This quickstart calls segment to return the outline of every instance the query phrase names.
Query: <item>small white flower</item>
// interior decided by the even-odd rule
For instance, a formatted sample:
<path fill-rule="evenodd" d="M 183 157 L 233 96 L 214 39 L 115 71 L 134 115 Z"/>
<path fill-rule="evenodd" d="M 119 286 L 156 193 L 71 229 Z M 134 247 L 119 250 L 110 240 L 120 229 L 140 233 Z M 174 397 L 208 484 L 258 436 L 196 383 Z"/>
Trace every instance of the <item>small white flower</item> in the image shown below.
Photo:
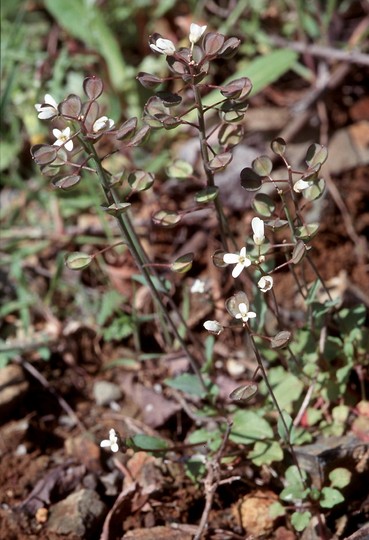
<path fill-rule="evenodd" d="M 109 439 L 100 441 L 100 447 L 105 448 L 110 448 L 111 451 L 115 453 L 119 451 L 118 438 L 118 437 L 114 429 L 110 429 L 109 432 Z"/>
<path fill-rule="evenodd" d="M 159 53 L 160 54 L 164 54 L 169 56 L 174 54 L 176 50 L 174 45 L 172 41 L 164 38 L 158 38 L 155 43 L 150 43 L 150 48 L 154 51 Z"/>
<path fill-rule="evenodd" d="M 253 232 L 253 238 L 254 242 L 256 245 L 260 245 L 264 242 L 265 238 L 264 233 L 264 222 L 258 217 L 254 217 L 252 220 L 251 224 Z"/>
<path fill-rule="evenodd" d="M 273 280 L 272 276 L 262 276 L 259 280 L 257 285 L 262 292 L 266 292 L 272 289 L 273 285 Z"/>
<path fill-rule="evenodd" d="M 224 328 L 223 327 L 218 321 L 214 320 L 207 320 L 203 325 L 205 329 L 209 332 L 213 334 L 218 335 L 222 332 Z"/>
<path fill-rule="evenodd" d="M 315 183 L 311 181 L 306 181 L 302 179 L 300 179 L 294 184 L 293 189 L 295 192 L 300 193 L 306 189 L 310 187 Z"/>
<path fill-rule="evenodd" d="M 196 279 L 193 283 L 191 287 L 190 292 L 193 294 L 197 293 L 199 294 L 203 294 L 205 291 L 205 281 L 204 281 L 200 279 Z"/>
<path fill-rule="evenodd" d="M 234 264 L 236 265 L 232 272 L 233 278 L 237 278 L 241 273 L 244 268 L 246 268 L 252 264 L 250 259 L 246 257 L 246 247 L 242 247 L 239 254 L 231 253 L 227 253 L 223 255 L 223 261 L 227 264 Z"/>
<path fill-rule="evenodd" d="M 247 322 L 249 318 L 254 318 L 256 317 L 256 313 L 251 311 L 249 311 L 249 306 L 247 303 L 241 302 L 238 306 L 239 312 L 235 316 L 236 319 L 242 319 L 243 322 Z"/>
<path fill-rule="evenodd" d="M 34 105 L 38 114 L 38 119 L 49 119 L 54 117 L 58 115 L 58 105 L 54 98 L 49 94 L 45 94 L 44 99 L 44 103 L 40 104 L 36 104 Z"/>
<path fill-rule="evenodd" d="M 53 129 L 53 135 L 55 136 L 56 140 L 53 144 L 57 146 L 61 146 L 64 145 L 64 148 L 68 151 L 72 151 L 73 149 L 73 140 L 70 139 L 71 133 L 71 131 L 69 127 L 64 128 L 66 129 L 61 130 L 57 129 Z"/>
<path fill-rule="evenodd" d="M 106 116 L 102 116 L 95 121 L 92 129 L 94 133 L 97 133 L 101 131 L 106 131 L 112 129 L 114 126 L 114 121 Z"/>
<path fill-rule="evenodd" d="M 206 30 L 208 26 L 200 26 L 194 23 L 192 23 L 190 27 L 189 42 L 193 45 L 198 42 Z"/>

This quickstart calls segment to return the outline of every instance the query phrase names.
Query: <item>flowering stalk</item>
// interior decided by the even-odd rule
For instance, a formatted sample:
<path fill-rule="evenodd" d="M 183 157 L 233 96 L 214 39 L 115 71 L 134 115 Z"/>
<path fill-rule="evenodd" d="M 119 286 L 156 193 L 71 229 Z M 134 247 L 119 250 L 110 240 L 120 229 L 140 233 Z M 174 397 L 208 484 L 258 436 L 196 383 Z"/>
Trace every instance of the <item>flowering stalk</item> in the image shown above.
<path fill-rule="evenodd" d="M 193 77 L 191 86 L 194 94 L 197 111 L 199 134 L 200 149 L 203 165 L 207 180 L 207 186 L 210 187 L 215 186 L 214 174 L 209 165 L 209 156 L 204 113 L 201 94 L 199 89 L 195 82 Z M 231 238 L 234 245 L 236 248 L 236 244 L 232 234 L 230 232 L 224 214 L 222 205 L 218 196 L 214 201 L 214 205 L 216 210 L 218 221 L 220 234 L 224 250 L 228 251 L 227 235 Z"/>
<path fill-rule="evenodd" d="M 207 392 L 207 388 L 196 360 L 178 331 L 177 324 L 174 322 L 164 304 L 160 294 L 157 290 L 147 267 L 148 258 L 133 227 L 132 227 L 127 214 L 120 214 L 116 216 L 119 227 L 123 233 L 124 239 L 129 247 L 132 256 L 145 279 L 147 285 L 150 289 L 154 299 L 167 322 L 171 328 L 176 338 L 181 345 L 189 360 L 192 368 L 197 376 L 204 390 Z M 119 204 L 119 199 L 114 189 L 109 183 L 105 170 L 102 166 L 101 161 L 93 145 L 88 141 L 80 138 L 81 143 L 89 154 L 91 154 L 95 162 L 98 175 L 106 198 L 109 205 L 114 204 Z"/>

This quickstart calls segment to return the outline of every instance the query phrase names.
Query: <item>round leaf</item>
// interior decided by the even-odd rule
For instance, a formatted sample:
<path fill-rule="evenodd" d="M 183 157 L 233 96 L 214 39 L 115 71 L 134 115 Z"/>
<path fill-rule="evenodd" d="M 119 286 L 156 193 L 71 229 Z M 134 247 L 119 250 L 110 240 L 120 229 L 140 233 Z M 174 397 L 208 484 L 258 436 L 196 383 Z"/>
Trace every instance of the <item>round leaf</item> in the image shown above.
<path fill-rule="evenodd" d="M 322 165 L 326 160 L 328 156 L 328 152 L 327 148 L 322 145 L 314 143 L 310 146 L 307 151 L 306 158 L 306 163 L 310 166 L 308 167 L 313 167 L 317 165 Z"/>
<path fill-rule="evenodd" d="M 252 206 L 256 212 L 260 215 L 264 217 L 270 217 L 273 213 L 275 209 L 275 204 L 273 200 L 267 195 L 263 193 L 259 193 L 261 194 L 256 194 L 252 202 Z"/>
<path fill-rule="evenodd" d="M 66 99 L 59 104 L 58 109 L 61 115 L 69 118 L 76 119 L 79 117 L 82 109 L 82 102 L 78 95 L 70 94 Z"/>
<path fill-rule="evenodd" d="M 229 164 L 232 159 L 232 155 L 230 152 L 226 152 L 216 155 L 209 163 L 209 168 L 213 171 L 218 172 L 224 170 L 228 164 Z"/>
<path fill-rule="evenodd" d="M 241 182 L 241 186 L 248 191 L 255 191 L 261 188 L 262 182 L 262 177 L 251 168 L 247 167 L 241 171 L 240 176 Z"/>
<path fill-rule="evenodd" d="M 239 144 L 243 136 L 243 129 L 241 125 L 223 124 L 220 129 L 218 134 L 218 138 L 219 144 L 227 148 L 231 148 Z"/>
<path fill-rule="evenodd" d="M 181 218 L 181 216 L 175 212 L 169 212 L 162 210 L 153 215 L 152 219 L 155 224 L 164 227 L 170 228 L 175 226 L 180 222 Z"/>
<path fill-rule="evenodd" d="M 80 181 L 81 180 L 81 176 L 77 175 L 71 175 L 61 178 L 52 180 L 52 185 L 56 188 L 58 188 L 66 191 L 71 189 L 77 185 Z"/>
<path fill-rule="evenodd" d="M 333 469 L 329 474 L 329 478 L 331 482 L 331 487 L 336 488 L 343 488 L 350 484 L 352 474 L 348 469 L 341 467 L 340 467 Z"/>
<path fill-rule="evenodd" d="M 287 331 L 281 331 L 274 336 L 271 341 L 271 347 L 275 349 L 279 349 L 285 347 L 289 342 L 291 338 L 291 332 Z"/>
<path fill-rule="evenodd" d="M 312 201 L 316 200 L 321 197 L 324 192 L 325 188 L 325 180 L 322 178 L 315 183 L 303 191 L 303 197 L 308 200 Z"/>
<path fill-rule="evenodd" d="M 291 260 L 294 264 L 298 264 L 304 257 L 306 253 L 306 247 L 303 241 L 299 240 L 295 246 L 293 251 Z"/>
<path fill-rule="evenodd" d="M 284 139 L 280 137 L 278 137 L 272 141 L 271 146 L 272 151 L 277 155 L 283 156 L 285 152 L 286 148 L 286 143 Z"/>
<path fill-rule="evenodd" d="M 95 100 L 102 94 L 103 90 L 103 83 L 101 79 L 97 77 L 93 76 L 92 77 L 88 77 L 84 80 L 83 84 L 83 88 L 87 96 L 90 100 Z"/>
<path fill-rule="evenodd" d="M 278 218 L 275 218 L 277 219 L 266 221 L 264 221 L 264 225 L 269 228 L 273 231 L 281 229 L 287 226 L 288 225 L 288 221 L 286 220 L 282 220 Z"/>
<path fill-rule="evenodd" d="M 252 168 L 256 174 L 257 174 L 262 177 L 269 176 L 272 170 L 273 166 L 273 164 L 271 160 L 268 156 L 261 156 L 257 158 L 252 162 Z"/>
<path fill-rule="evenodd" d="M 102 209 L 112 216 L 116 217 L 122 214 L 127 212 L 131 205 L 130 203 L 114 203 L 107 207 L 102 205 Z"/>
<path fill-rule="evenodd" d="M 132 189 L 137 192 L 144 191 L 148 189 L 153 185 L 154 181 L 154 177 L 152 174 L 142 170 L 138 170 L 131 173 L 128 178 L 128 182 Z"/>
<path fill-rule="evenodd" d="M 46 165 L 52 163 L 56 159 L 57 155 L 57 150 L 56 146 L 41 144 L 43 145 L 34 145 L 31 149 L 31 154 L 35 162 L 39 165 Z"/>
<path fill-rule="evenodd" d="M 256 393 L 258 389 L 258 385 L 255 383 L 249 383 L 238 387 L 232 391 L 230 395 L 229 396 L 230 399 L 237 401 L 243 401 L 243 402 L 247 401 L 253 397 Z"/>
<path fill-rule="evenodd" d="M 177 94 L 169 92 L 158 92 L 157 95 L 163 103 L 165 107 L 172 107 L 180 104 L 182 100 L 181 96 Z"/>
<path fill-rule="evenodd" d="M 220 51 L 224 44 L 225 40 L 224 36 L 216 32 L 210 32 L 205 35 L 203 42 L 203 48 L 207 56 L 214 56 Z"/>
<path fill-rule="evenodd" d="M 223 257 L 225 253 L 223 250 L 218 250 L 213 254 L 212 258 L 214 266 L 215 266 L 218 268 L 223 268 L 227 266 L 228 265 L 224 262 Z"/>
<path fill-rule="evenodd" d="M 176 259 L 171 265 L 171 270 L 178 273 L 185 273 L 187 272 L 191 269 L 194 257 L 194 253 L 188 253 Z"/>
<path fill-rule="evenodd" d="M 66 255 L 65 259 L 65 263 L 68 268 L 72 270 L 80 270 L 86 268 L 92 262 L 93 258 L 92 256 L 81 252 L 74 252 L 67 255 Z"/>
<path fill-rule="evenodd" d="M 125 140 L 133 136 L 137 127 L 137 119 L 138 118 L 134 117 L 129 119 L 122 124 L 118 130 L 116 134 L 116 138 L 119 140 Z"/>
<path fill-rule="evenodd" d="M 178 159 L 173 162 L 166 170 L 168 176 L 172 178 L 181 179 L 185 179 L 192 176 L 193 172 L 193 168 L 191 164 L 183 160 Z"/>
<path fill-rule="evenodd" d="M 212 201 L 215 200 L 218 194 L 219 190 L 219 188 L 215 186 L 210 186 L 196 193 L 194 198 L 197 203 L 207 203 Z"/>
<path fill-rule="evenodd" d="M 130 140 L 129 145 L 130 146 L 138 146 L 146 141 L 149 136 L 150 130 L 150 125 L 146 125 L 137 131 L 137 132 L 134 137 Z"/>
<path fill-rule="evenodd" d="M 162 83 L 162 79 L 153 75 L 149 73 L 141 72 L 139 72 L 136 78 L 140 83 L 143 86 L 148 89 L 153 89 L 160 85 Z"/>
<path fill-rule="evenodd" d="M 294 231 L 296 238 L 304 240 L 309 240 L 314 237 L 317 232 L 319 227 L 319 223 L 313 223 L 307 225 L 295 228 L 295 231 Z"/>

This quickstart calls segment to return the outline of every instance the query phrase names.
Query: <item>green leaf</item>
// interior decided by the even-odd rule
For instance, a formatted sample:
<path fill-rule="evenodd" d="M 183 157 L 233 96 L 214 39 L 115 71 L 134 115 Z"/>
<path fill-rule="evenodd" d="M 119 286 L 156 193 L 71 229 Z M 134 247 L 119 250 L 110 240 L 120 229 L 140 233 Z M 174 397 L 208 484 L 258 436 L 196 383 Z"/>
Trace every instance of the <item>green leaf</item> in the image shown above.
<path fill-rule="evenodd" d="M 309 146 L 307 151 L 306 158 L 306 163 L 312 168 L 316 167 L 316 166 L 324 164 L 328 156 L 327 148 L 322 145 L 316 143 Z"/>
<path fill-rule="evenodd" d="M 233 425 L 231 431 L 230 438 L 233 442 L 241 444 L 251 444 L 264 439 L 273 439 L 273 431 L 268 422 L 253 411 L 243 410 L 238 410 L 235 414 L 233 420 Z"/>
<path fill-rule="evenodd" d="M 137 451 L 142 450 L 146 451 L 159 450 L 167 450 L 168 446 L 167 442 L 160 438 L 143 434 L 137 434 L 126 440 L 126 443 L 128 447 L 132 448 Z"/>
<path fill-rule="evenodd" d="M 131 203 L 114 203 L 109 206 L 102 205 L 101 207 L 104 211 L 113 216 L 116 217 L 120 216 L 122 214 L 126 213 L 129 209 L 131 205 Z"/>
<path fill-rule="evenodd" d="M 101 303 L 99 307 L 97 316 L 96 321 L 99 326 L 103 326 L 109 317 L 111 317 L 117 309 L 121 306 L 125 299 L 125 298 L 117 294 L 115 290 L 110 290 L 103 294 L 101 299 Z"/>
<path fill-rule="evenodd" d="M 280 502 L 276 501 L 269 506 L 268 510 L 269 516 L 273 519 L 282 516 L 286 514 L 286 510 L 285 508 Z"/>
<path fill-rule="evenodd" d="M 187 373 L 179 375 L 173 379 L 167 379 L 164 381 L 167 386 L 177 389 L 185 393 L 190 395 L 194 395 L 201 398 L 206 396 L 206 392 L 200 382 L 199 378 L 195 375 Z"/>
<path fill-rule="evenodd" d="M 264 217 L 270 217 L 273 213 L 275 208 L 275 204 L 273 200 L 267 195 L 263 193 L 258 193 L 260 194 L 256 194 L 252 202 L 252 206 L 256 212 L 260 215 Z"/>
<path fill-rule="evenodd" d="M 215 200 L 218 195 L 219 189 L 218 187 L 214 186 L 210 186 L 200 191 L 195 194 L 194 198 L 197 203 L 207 203 L 212 201 Z"/>
<path fill-rule="evenodd" d="M 278 417 L 277 426 L 278 433 L 281 439 L 287 443 L 289 443 L 289 441 L 292 445 L 294 441 L 294 430 L 293 421 L 291 417 L 286 411 L 282 411 L 283 418 L 285 423 L 287 427 L 287 432 L 284 424 L 282 420 L 281 416 Z"/>
<path fill-rule="evenodd" d="M 303 191 L 303 197 L 308 200 L 311 201 L 317 200 L 319 198 L 323 195 L 325 188 L 325 180 L 322 178 Z"/>
<path fill-rule="evenodd" d="M 249 400 L 250 399 L 254 396 L 258 389 L 258 385 L 255 383 L 248 383 L 250 384 L 245 384 L 238 387 L 231 392 L 229 396 L 230 399 L 244 402 Z"/>
<path fill-rule="evenodd" d="M 278 402 L 281 409 L 286 409 L 287 412 L 291 409 L 292 403 L 300 398 L 304 385 L 302 381 L 297 377 L 291 373 L 286 373 L 282 381 L 274 387 L 274 391 L 275 397 Z"/>
<path fill-rule="evenodd" d="M 346 334 L 350 333 L 354 329 L 363 326 L 366 318 L 367 312 L 366 306 L 362 303 L 351 308 L 344 308 L 339 311 L 337 315 L 338 322 L 340 330 L 342 333 Z"/>
<path fill-rule="evenodd" d="M 193 175 L 193 168 L 191 164 L 183 160 L 177 159 L 166 169 L 166 172 L 169 177 L 179 179 L 187 179 Z"/>
<path fill-rule="evenodd" d="M 273 166 L 273 164 L 271 160 L 268 156 L 263 155 L 255 159 L 252 163 L 252 168 L 256 174 L 257 174 L 262 177 L 269 176 L 272 170 Z"/>
<path fill-rule="evenodd" d="M 325 487 L 322 489 L 322 493 L 323 497 L 320 501 L 320 506 L 323 508 L 331 508 L 344 501 L 344 497 L 341 492 L 336 489 L 329 487 Z"/>
<path fill-rule="evenodd" d="M 221 431 L 219 429 L 210 431 L 205 428 L 199 428 L 193 432 L 187 437 L 186 442 L 190 444 L 199 444 L 199 449 L 201 449 L 201 445 L 208 448 L 213 452 L 216 452 L 219 448 L 222 442 L 223 438 Z"/>
<path fill-rule="evenodd" d="M 66 265 L 69 269 L 74 270 L 80 270 L 85 268 L 90 265 L 91 261 L 92 263 L 93 258 L 92 256 L 85 253 L 79 252 L 73 252 L 73 253 L 66 255 L 65 262 Z"/>
<path fill-rule="evenodd" d="M 169 228 L 175 227 L 181 220 L 181 215 L 175 212 L 173 212 L 161 210 L 161 211 L 156 212 L 152 217 L 153 221 L 156 225 L 164 227 Z"/>
<path fill-rule="evenodd" d="M 258 174 L 250 167 L 245 167 L 247 168 L 242 169 L 240 174 L 241 186 L 248 191 L 255 191 L 261 188 L 262 182 L 262 177 Z"/>
<path fill-rule="evenodd" d="M 309 524 L 312 516 L 310 512 L 310 511 L 299 512 L 297 511 L 292 514 L 291 519 L 291 523 L 295 529 L 296 531 L 300 532 L 304 530 Z"/>
<path fill-rule="evenodd" d="M 332 470 L 329 474 L 329 478 L 331 482 L 331 486 L 329 487 L 336 488 L 343 488 L 350 484 L 352 473 L 347 469 L 342 467 L 338 467 L 338 468 Z"/>
<path fill-rule="evenodd" d="M 154 177 L 152 174 L 142 170 L 136 170 L 130 174 L 128 178 L 128 182 L 132 189 L 133 190 L 138 192 L 147 190 L 153 185 L 154 181 Z"/>
<path fill-rule="evenodd" d="M 127 88 L 127 81 L 134 72 L 127 66 L 126 66 L 117 41 L 109 27 L 106 23 L 101 12 L 94 3 L 83 1 L 85 0 L 65 0 L 61 1 L 49 0 L 45 0 L 45 5 L 48 10 L 62 27 L 68 31 L 74 37 L 82 41 L 90 48 L 95 50 L 102 55 L 105 60 L 109 70 L 110 78 L 115 88 L 120 91 Z"/>
<path fill-rule="evenodd" d="M 313 224 L 309 224 L 295 228 L 294 232 L 297 239 L 308 240 L 312 239 L 315 235 L 317 232 L 319 227 L 319 223 L 311 223 Z"/>
<path fill-rule="evenodd" d="M 248 456 L 256 466 L 266 465 L 270 465 L 273 461 L 283 461 L 283 450 L 278 442 L 274 441 L 270 443 L 258 441 L 256 442 L 252 451 L 248 455 Z"/>
<path fill-rule="evenodd" d="M 285 501 L 286 502 L 294 502 L 301 501 L 305 499 L 307 495 L 309 490 L 308 489 L 304 489 L 300 484 L 296 484 L 294 485 L 290 485 L 283 489 L 279 496 L 281 500 Z"/>
<path fill-rule="evenodd" d="M 177 273 L 185 273 L 189 271 L 191 269 L 194 257 L 194 253 L 189 253 L 184 255 L 183 255 L 175 260 L 171 265 L 171 270 Z"/>

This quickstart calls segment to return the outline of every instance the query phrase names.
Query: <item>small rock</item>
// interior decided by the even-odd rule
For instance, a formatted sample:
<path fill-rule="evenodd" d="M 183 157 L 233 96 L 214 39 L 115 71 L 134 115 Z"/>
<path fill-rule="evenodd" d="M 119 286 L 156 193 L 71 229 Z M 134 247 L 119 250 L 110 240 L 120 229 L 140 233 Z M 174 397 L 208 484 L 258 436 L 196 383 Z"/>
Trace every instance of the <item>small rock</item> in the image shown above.
<path fill-rule="evenodd" d="M 123 394 L 119 386 L 113 383 L 106 381 L 96 381 L 93 388 L 93 393 L 95 401 L 96 401 L 97 405 L 109 405 L 111 402 L 120 400 Z"/>
<path fill-rule="evenodd" d="M 153 539 L 162 540 L 190 540 L 193 538 L 193 534 L 187 533 L 182 530 L 176 530 L 170 527 L 164 526 L 157 526 L 152 528 L 146 529 L 136 529 L 129 531 L 123 536 L 122 540 L 155 540 Z"/>
<path fill-rule="evenodd" d="M 28 390 L 29 385 L 25 378 L 22 368 L 17 365 L 8 365 L 0 369 L 0 418 L 4 421 L 8 418 L 24 398 Z"/>
<path fill-rule="evenodd" d="M 97 528 L 100 526 L 106 514 L 106 508 L 104 504 L 100 499 L 96 492 L 88 489 L 83 489 L 70 495 L 62 501 L 52 506 L 50 510 L 50 516 L 47 525 L 47 529 L 51 532 L 63 535 L 73 534 L 80 538 L 89 538 L 90 533 L 96 533 Z"/>

